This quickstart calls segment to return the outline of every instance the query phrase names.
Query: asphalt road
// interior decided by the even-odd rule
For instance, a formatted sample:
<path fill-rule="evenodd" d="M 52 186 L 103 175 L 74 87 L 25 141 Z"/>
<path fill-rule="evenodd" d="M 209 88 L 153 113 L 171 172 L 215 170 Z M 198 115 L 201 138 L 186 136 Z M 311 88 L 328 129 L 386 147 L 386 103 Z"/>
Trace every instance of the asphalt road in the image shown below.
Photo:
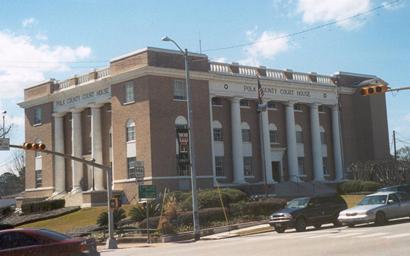
<path fill-rule="evenodd" d="M 208 241 L 177 243 L 160 244 L 148 245 L 144 247 L 133 248 L 102 252 L 102 256 L 107 256 L 111 255 L 120 256 L 142 255 L 159 256 L 171 255 L 180 256 L 184 255 L 207 256 L 249 256 L 270 255 L 291 256 L 312 255 L 316 256 L 323 255 L 329 256 L 346 255 L 364 256 L 393 255 L 401 256 L 410 255 L 410 218 L 392 221 L 387 225 L 380 227 L 369 225 L 364 225 L 351 228 L 344 227 L 338 228 L 325 227 L 318 230 L 313 229 L 300 233 L 290 230 L 282 234 L 271 232 L 248 236 Z"/>

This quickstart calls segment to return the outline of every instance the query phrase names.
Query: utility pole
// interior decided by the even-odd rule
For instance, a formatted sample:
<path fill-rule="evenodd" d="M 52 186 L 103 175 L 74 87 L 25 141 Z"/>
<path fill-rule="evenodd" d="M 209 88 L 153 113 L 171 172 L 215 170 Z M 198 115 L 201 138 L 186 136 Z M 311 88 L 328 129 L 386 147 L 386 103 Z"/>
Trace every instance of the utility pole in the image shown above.
<path fill-rule="evenodd" d="M 396 142 L 396 133 L 394 129 L 393 131 L 393 139 L 394 155 L 394 161 L 395 165 L 397 161 L 397 157 Z"/>

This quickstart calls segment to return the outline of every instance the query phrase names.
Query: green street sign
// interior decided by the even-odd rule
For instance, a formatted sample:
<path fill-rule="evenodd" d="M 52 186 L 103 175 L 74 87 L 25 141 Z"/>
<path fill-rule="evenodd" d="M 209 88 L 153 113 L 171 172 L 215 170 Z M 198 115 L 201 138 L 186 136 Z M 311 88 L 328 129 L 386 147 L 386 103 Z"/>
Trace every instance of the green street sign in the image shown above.
<path fill-rule="evenodd" d="M 155 199 L 157 195 L 156 191 L 156 187 L 153 185 L 139 185 L 139 198 L 142 199 Z"/>

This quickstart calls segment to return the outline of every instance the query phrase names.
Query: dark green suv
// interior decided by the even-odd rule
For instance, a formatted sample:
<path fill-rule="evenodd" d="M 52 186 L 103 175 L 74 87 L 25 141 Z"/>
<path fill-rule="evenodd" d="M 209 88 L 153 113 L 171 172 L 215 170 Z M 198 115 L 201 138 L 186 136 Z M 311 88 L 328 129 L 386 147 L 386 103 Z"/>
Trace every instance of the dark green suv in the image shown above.
<path fill-rule="evenodd" d="M 278 233 L 282 233 L 289 228 L 295 228 L 297 232 L 305 231 L 307 226 L 313 226 L 316 228 L 320 228 L 322 224 L 332 223 L 336 226 L 341 225 L 337 219 L 340 211 L 347 209 L 347 205 L 343 198 L 338 195 L 323 195 L 321 196 L 296 198 L 288 202 L 286 207 L 283 209 L 275 212 L 270 216 L 269 223 Z"/>

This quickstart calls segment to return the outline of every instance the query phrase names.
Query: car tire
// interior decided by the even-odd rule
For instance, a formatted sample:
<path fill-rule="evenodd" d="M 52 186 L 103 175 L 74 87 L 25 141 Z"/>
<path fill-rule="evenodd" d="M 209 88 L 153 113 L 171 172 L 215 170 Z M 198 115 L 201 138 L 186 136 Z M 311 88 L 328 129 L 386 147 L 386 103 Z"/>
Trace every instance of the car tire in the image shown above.
<path fill-rule="evenodd" d="M 385 214 L 382 212 L 377 212 L 376 214 L 375 223 L 377 226 L 381 226 L 385 224 L 386 224 L 387 221 L 386 218 Z"/>
<path fill-rule="evenodd" d="M 347 224 L 348 227 L 351 228 L 355 226 L 355 224 Z"/>
<path fill-rule="evenodd" d="M 333 222 L 333 226 L 336 227 L 341 227 L 342 225 L 342 223 L 340 221 L 336 220 L 334 221 Z"/>
<path fill-rule="evenodd" d="M 297 232 L 302 232 L 306 230 L 307 223 L 306 222 L 305 218 L 301 217 L 297 219 L 295 223 L 295 228 Z"/>
<path fill-rule="evenodd" d="M 323 224 L 315 224 L 314 227 L 316 229 L 320 229 L 322 225 Z"/>
<path fill-rule="evenodd" d="M 286 227 L 275 227 L 275 231 L 278 233 L 284 233 L 286 229 Z"/>

